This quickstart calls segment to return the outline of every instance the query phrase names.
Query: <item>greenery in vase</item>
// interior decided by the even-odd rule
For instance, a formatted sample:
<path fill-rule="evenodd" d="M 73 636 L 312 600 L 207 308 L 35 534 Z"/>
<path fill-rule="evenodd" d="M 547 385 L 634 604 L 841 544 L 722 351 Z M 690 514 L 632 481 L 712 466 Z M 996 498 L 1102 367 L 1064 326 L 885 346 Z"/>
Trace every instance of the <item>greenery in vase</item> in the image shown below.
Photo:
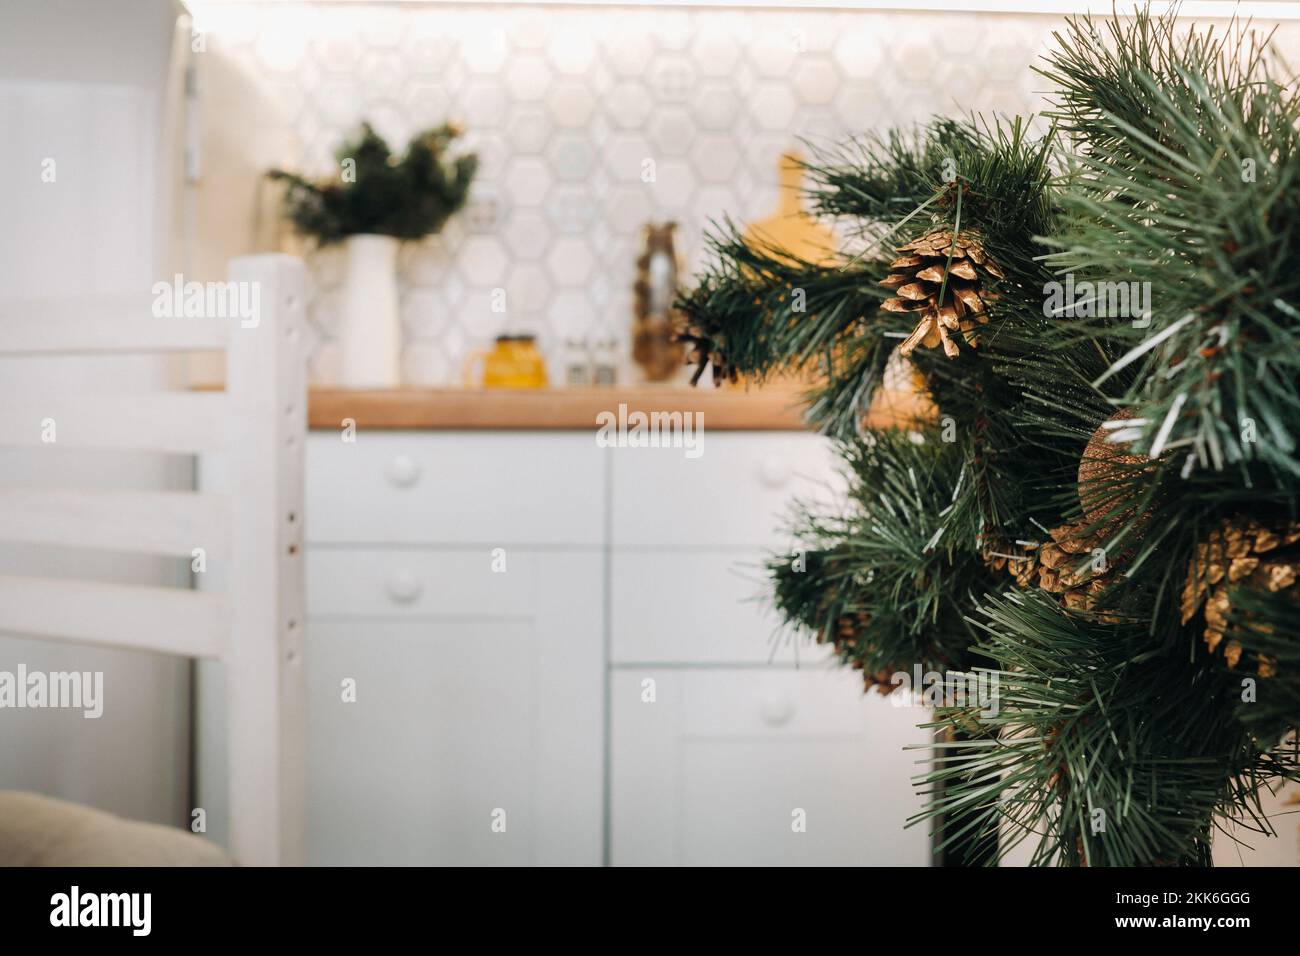
<path fill-rule="evenodd" d="M 834 263 L 815 263 L 745 240 L 729 222 L 713 228 L 711 262 L 679 305 L 698 355 L 753 378 L 800 368 L 810 373 L 808 420 L 842 445 L 851 481 L 845 515 L 802 514 L 804 549 L 769 563 L 776 606 L 790 624 L 834 645 L 842 662 L 861 668 L 869 686 L 891 690 L 890 673 L 968 667 L 998 680 L 997 707 L 946 700 L 927 725 L 944 734 L 919 788 L 930 800 L 914 826 L 942 817 L 950 841 L 1002 831 L 988 863 L 1026 840 L 1038 865 L 1210 865 L 1211 839 L 1229 822 L 1270 834 L 1258 792 L 1300 777 L 1300 276 L 1300 101 L 1265 46 L 1244 29 L 1182 31 L 1171 18 L 1140 12 L 1131 19 L 1070 18 L 1038 72 L 1055 86 L 1041 135 L 1020 119 L 942 120 L 820 152 L 807 166 L 814 209 L 856 228 L 855 244 Z M 920 371 L 937 418 L 908 434 L 864 429 L 864 416 L 892 354 L 905 352 Z M 1103 284 L 1133 293 L 1125 307 L 1101 300 Z M 1065 281 L 1086 294 L 1061 301 Z"/>
<path fill-rule="evenodd" d="M 338 148 L 339 175 L 316 181 L 290 171 L 277 169 L 267 173 L 270 178 L 286 183 L 285 208 L 288 216 L 300 233 L 315 237 L 322 246 L 359 234 L 375 234 L 413 241 L 439 232 L 449 218 L 464 205 L 478 164 L 475 154 L 448 157 L 449 148 L 462 132 L 456 124 L 446 123 L 414 135 L 402 157 L 394 156 L 385 140 L 365 123 L 356 137 Z"/>

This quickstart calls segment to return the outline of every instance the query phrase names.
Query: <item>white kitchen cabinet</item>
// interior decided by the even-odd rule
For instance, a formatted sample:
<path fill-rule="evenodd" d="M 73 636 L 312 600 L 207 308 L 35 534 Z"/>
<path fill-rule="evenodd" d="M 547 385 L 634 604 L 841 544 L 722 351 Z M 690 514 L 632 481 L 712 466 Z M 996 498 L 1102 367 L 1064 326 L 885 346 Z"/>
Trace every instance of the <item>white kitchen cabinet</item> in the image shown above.
<path fill-rule="evenodd" d="M 906 818 L 920 808 L 908 779 L 917 772 L 918 752 L 903 751 L 903 746 L 926 744 L 927 734 L 915 726 L 925 715 L 918 709 L 897 707 L 879 695 L 864 695 L 858 673 L 824 668 L 703 668 L 647 669 L 619 667 L 611 680 L 612 741 L 611 854 L 614 865 L 928 865 L 930 849 L 926 825 L 903 829 Z"/>
<path fill-rule="evenodd" d="M 681 449 L 621 448 L 611 450 L 612 498 L 610 541 L 615 548 L 782 548 L 790 542 L 787 528 L 794 499 L 820 503 L 832 500 L 842 486 L 833 449 L 827 440 L 809 433 L 774 432 L 770 433 L 706 432 L 699 458 L 687 458 Z"/>
<path fill-rule="evenodd" d="M 369 542 L 383 545 L 464 543 L 598 546 L 605 541 L 603 495 L 606 485 L 607 450 L 598 447 L 593 434 L 507 431 L 479 432 L 361 432 L 351 442 L 342 440 L 343 432 L 315 431 L 308 442 L 306 499 L 308 544 Z"/>
<path fill-rule="evenodd" d="M 598 864 L 601 859 L 601 807 L 603 680 L 599 554 L 507 552 L 506 572 L 493 571 L 486 551 L 388 553 L 350 551 L 308 554 L 310 593 L 322 595 L 309 622 L 308 668 L 311 688 L 312 861 L 321 864 Z M 388 584 L 399 574 L 406 590 L 391 593 Z M 347 687 L 355 687 L 355 701 L 345 701 Z"/>
<path fill-rule="evenodd" d="M 794 498 L 827 500 L 839 492 L 837 461 L 829 442 L 805 433 L 707 433 L 700 459 L 673 448 L 600 448 L 586 432 L 360 431 L 351 444 L 329 429 L 308 436 L 305 528 L 308 605 L 306 662 L 311 682 L 311 860 L 316 863 L 623 864 L 927 864 L 926 828 L 902 829 L 920 803 L 908 784 L 920 755 L 902 748 L 927 741 L 915 726 L 926 714 L 863 695 L 859 674 L 834 667 L 829 649 L 782 637 L 762 565 L 769 552 L 789 548 L 784 529 Z M 220 722 L 211 670 L 201 670 L 200 791 L 216 836 L 223 831 Z M 656 681 L 655 703 L 642 703 L 645 679 Z M 344 681 L 355 681 L 356 702 L 343 701 Z M 792 831 L 796 809 L 806 814 L 806 832 Z M 494 812 L 505 811 L 505 832 L 493 831 Z"/>
<path fill-rule="evenodd" d="M 805 636 L 792 634 L 772 607 L 771 586 L 764 565 L 767 554 L 759 549 L 662 549 L 648 550 L 616 548 L 611 551 L 610 598 L 611 660 L 616 664 L 636 663 L 703 664 L 821 664 L 831 653 L 831 647 L 812 644 Z"/>

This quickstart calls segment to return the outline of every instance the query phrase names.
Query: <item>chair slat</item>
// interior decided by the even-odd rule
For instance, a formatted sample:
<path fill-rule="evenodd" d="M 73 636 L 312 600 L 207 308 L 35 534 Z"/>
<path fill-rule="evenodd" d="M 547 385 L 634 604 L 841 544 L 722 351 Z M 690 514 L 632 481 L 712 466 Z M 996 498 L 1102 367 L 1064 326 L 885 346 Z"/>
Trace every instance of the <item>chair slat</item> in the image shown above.
<path fill-rule="evenodd" d="M 0 487 L 0 539 L 24 543 L 109 550 L 119 552 L 191 557 L 196 548 L 202 549 L 205 558 L 229 555 L 229 501 L 223 495 L 160 491 L 71 491 Z"/>
<path fill-rule="evenodd" d="M 195 393 L 162 391 L 127 395 L 79 393 L 45 397 L 0 393 L 0 445 L 136 450 L 187 454 L 224 451 L 229 444 L 231 406 L 225 392 Z"/>
<path fill-rule="evenodd" d="M 232 329 L 239 329 L 238 319 L 158 318 L 152 314 L 152 298 L 147 296 L 126 295 L 107 297 L 80 297 L 46 300 L 0 300 L 0 355 L 41 355 L 221 350 L 228 346 Z"/>
<path fill-rule="evenodd" d="M 225 595 L 178 588 L 144 587 L 59 579 L 0 575 L 0 632 L 186 656 L 215 659 L 224 655 L 231 618 L 229 603 Z"/>

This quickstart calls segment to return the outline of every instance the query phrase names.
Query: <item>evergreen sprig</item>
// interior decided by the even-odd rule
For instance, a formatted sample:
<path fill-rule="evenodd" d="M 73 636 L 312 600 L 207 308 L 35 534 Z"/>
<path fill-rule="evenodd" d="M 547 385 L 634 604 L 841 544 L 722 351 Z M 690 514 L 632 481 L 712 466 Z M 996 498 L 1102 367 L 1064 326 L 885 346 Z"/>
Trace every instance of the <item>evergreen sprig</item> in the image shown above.
<path fill-rule="evenodd" d="M 1070 19 L 1040 72 L 1057 86 L 1047 134 L 1032 137 L 1024 120 L 936 120 L 916 130 L 863 136 L 808 163 L 812 208 L 845 221 L 852 240 L 834 263 L 812 263 L 746 240 L 730 222 L 711 235 L 713 259 L 681 307 L 727 362 L 757 379 L 791 366 L 823 372 L 808 398 L 817 427 L 841 439 L 852 479 L 844 515 L 803 514 L 807 552 L 770 563 L 778 608 L 790 623 L 827 637 L 851 621 L 840 659 L 867 671 L 952 668 L 984 658 L 1001 684 L 996 715 L 971 706 L 939 708 L 932 726 L 945 733 L 932 769 L 919 780 L 931 802 L 915 822 L 942 818 L 943 840 L 986 848 L 991 832 L 1004 833 L 990 863 L 1021 839 L 1032 840 L 1037 865 L 1208 865 L 1212 838 L 1228 822 L 1269 833 L 1258 799 L 1260 787 L 1298 777 L 1294 734 L 1300 723 L 1300 609 L 1289 597 L 1232 587 L 1228 638 L 1243 649 L 1239 670 L 1206 649 L 1200 613 L 1183 622 L 1181 597 L 1199 547 L 1227 521 L 1286 522 L 1300 517 L 1300 136 L 1300 104 L 1261 41 L 1235 23 L 1227 33 L 1176 29 L 1174 18 L 1140 14 L 1129 20 Z M 877 312 L 879 282 L 896 248 L 936 228 L 975 234 L 1003 274 L 976 344 L 961 339 L 956 357 L 922 349 L 912 354 L 938 418 L 919 444 L 898 433 L 858 434 L 895 342 L 910 331 L 907 315 Z M 1053 594 L 991 571 L 986 556 L 1011 547 L 1035 554 L 1064 531 L 1101 557 L 1103 591 L 1067 609 Z M 1147 283 L 1119 309 L 1102 308 L 1102 283 Z"/>
<path fill-rule="evenodd" d="M 284 201 L 287 215 L 301 233 L 315 237 L 321 245 L 335 243 L 357 234 L 380 234 L 411 241 L 439 232 L 449 217 L 464 205 L 477 167 L 477 158 L 472 153 L 449 159 L 448 150 L 461 131 L 454 124 L 444 124 L 415 135 L 401 158 L 392 154 L 387 142 L 365 123 L 356 137 L 340 146 L 337 155 L 341 174 L 318 182 L 287 170 L 272 170 L 267 176 L 287 184 Z"/>

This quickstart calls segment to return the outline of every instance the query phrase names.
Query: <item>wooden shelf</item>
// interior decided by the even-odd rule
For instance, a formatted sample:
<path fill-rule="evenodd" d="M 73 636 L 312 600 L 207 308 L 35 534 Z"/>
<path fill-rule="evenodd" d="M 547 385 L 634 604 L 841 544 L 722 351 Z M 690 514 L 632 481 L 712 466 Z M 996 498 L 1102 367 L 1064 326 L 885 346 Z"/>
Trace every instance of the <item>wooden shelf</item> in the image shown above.
<path fill-rule="evenodd" d="M 639 386 L 627 387 L 520 390 L 447 388 L 435 389 L 358 390 L 314 387 L 309 394 L 309 426 L 315 429 L 338 429 L 344 419 L 352 419 L 360 429 L 444 429 L 595 430 L 600 412 L 618 413 L 619 405 L 626 404 L 628 412 L 700 412 L 707 430 L 787 431 L 804 429 L 799 391 L 789 388 L 696 388 Z M 917 408 L 909 395 L 896 402 L 876 402 L 868 424 L 876 429 L 905 422 Z"/>

